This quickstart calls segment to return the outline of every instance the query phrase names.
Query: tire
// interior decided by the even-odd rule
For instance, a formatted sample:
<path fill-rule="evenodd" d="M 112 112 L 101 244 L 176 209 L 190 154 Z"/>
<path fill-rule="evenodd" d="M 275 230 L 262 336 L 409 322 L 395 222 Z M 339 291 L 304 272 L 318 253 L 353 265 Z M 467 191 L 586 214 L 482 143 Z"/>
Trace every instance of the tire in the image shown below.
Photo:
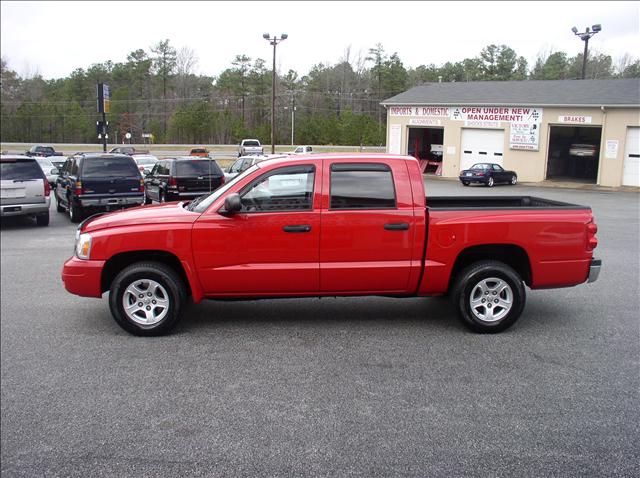
<path fill-rule="evenodd" d="M 69 198 L 69 208 L 68 206 L 69 216 L 72 223 L 78 223 L 82 221 L 83 217 L 83 213 L 82 208 L 75 204 L 71 198 Z"/>
<path fill-rule="evenodd" d="M 117 323 L 126 331 L 136 336 L 157 336 L 166 334 L 179 322 L 181 310 L 186 300 L 186 292 L 184 284 L 176 272 L 168 266 L 157 262 L 140 262 L 128 266 L 117 275 L 112 284 L 110 290 L 109 304 L 112 315 Z M 128 313 L 125 309 L 125 304 L 130 304 L 131 309 Z"/>
<path fill-rule="evenodd" d="M 493 187 L 495 183 L 493 177 L 490 177 L 487 182 L 486 185 L 489 187 Z"/>
<path fill-rule="evenodd" d="M 161 204 L 165 202 L 166 202 L 166 200 L 165 195 L 163 191 L 159 191 L 158 198 L 158 202 Z"/>
<path fill-rule="evenodd" d="M 517 183 L 517 177 L 518 176 L 514 175 L 511 177 L 510 184 L 512 185 L 516 185 Z"/>
<path fill-rule="evenodd" d="M 56 202 L 56 211 L 59 213 L 63 213 L 67 210 L 60 204 L 60 200 L 57 195 L 54 194 Z"/>
<path fill-rule="evenodd" d="M 144 205 L 147 205 L 152 204 L 152 201 L 147 195 L 145 191 L 144 198 Z"/>
<path fill-rule="evenodd" d="M 466 327 L 475 332 L 482 333 L 495 333 L 503 331 L 513 325 L 522 313 L 526 300 L 526 294 L 524 284 L 519 274 L 511 267 L 501 262 L 495 261 L 481 261 L 470 265 L 461 272 L 456 278 L 457 286 L 453 295 L 453 300 L 457 310 L 459 318 Z"/>
<path fill-rule="evenodd" d="M 36 215 L 36 222 L 38 226 L 40 226 L 44 227 L 49 225 L 50 220 L 50 216 L 49 212 L 47 212 L 43 214 Z"/>
<path fill-rule="evenodd" d="M 463 186 L 469 186 L 470 183 L 467 181 L 462 181 Z"/>

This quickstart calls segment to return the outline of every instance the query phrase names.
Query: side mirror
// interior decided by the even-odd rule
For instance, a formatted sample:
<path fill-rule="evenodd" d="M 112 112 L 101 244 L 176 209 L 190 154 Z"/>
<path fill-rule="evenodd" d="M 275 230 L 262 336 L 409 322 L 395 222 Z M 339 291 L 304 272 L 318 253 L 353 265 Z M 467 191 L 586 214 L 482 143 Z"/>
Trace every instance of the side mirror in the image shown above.
<path fill-rule="evenodd" d="M 228 215 L 232 215 L 240 211 L 242 207 L 241 199 L 239 193 L 232 193 L 225 198 L 224 207 L 224 213 Z"/>
<path fill-rule="evenodd" d="M 50 170 L 50 174 L 53 175 L 57 175 L 59 174 L 59 170 L 56 168 L 54 168 Z"/>

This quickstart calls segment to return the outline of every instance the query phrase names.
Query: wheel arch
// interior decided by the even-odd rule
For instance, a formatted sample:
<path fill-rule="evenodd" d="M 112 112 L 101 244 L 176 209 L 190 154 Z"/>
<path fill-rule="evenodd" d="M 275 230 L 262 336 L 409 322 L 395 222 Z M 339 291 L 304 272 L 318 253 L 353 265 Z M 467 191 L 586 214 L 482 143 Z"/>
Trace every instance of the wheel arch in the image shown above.
<path fill-rule="evenodd" d="M 187 295 L 194 295 L 194 288 L 199 302 L 200 291 L 197 284 L 193 284 L 191 274 L 192 270 L 185 270 L 185 264 L 174 254 L 166 251 L 158 250 L 142 250 L 140 251 L 133 251 L 116 254 L 106 261 L 101 274 L 101 290 L 103 293 L 109 290 L 115 277 L 126 267 L 136 262 L 149 261 L 158 262 L 166 265 L 174 270 L 179 275 L 185 286 Z"/>
<path fill-rule="evenodd" d="M 526 251 L 520 246 L 512 244 L 489 244 L 483 245 L 471 246 L 461 251 L 457 257 L 451 272 L 448 290 L 452 290 L 455 285 L 455 280 L 461 271 L 473 263 L 486 260 L 493 260 L 501 262 L 509 266 L 515 270 L 530 288 L 532 281 L 532 272 L 530 260 Z"/>

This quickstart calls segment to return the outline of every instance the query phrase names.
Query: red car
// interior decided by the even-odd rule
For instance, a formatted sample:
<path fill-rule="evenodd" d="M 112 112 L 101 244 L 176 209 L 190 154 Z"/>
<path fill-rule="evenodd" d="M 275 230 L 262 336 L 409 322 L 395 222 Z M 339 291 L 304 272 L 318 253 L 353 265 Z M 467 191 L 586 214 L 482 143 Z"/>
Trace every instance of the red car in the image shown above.
<path fill-rule="evenodd" d="M 567 287 L 596 280 L 602 263 L 593 257 L 597 230 L 590 208 L 528 196 L 488 197 L 426 197 L 418 160 L 408 156 L 323 154 L 300 158 L 271 159 L 256 164 L 210 194 L 193 200 L 145 207 L 89 218 L 77 230 L 75 255 L 64 264 L 62 276 L 66 290 L 77 295 L 100 298 L 108 290 L 111 313 L 120 326 L 136 335 L 164 335 L 177 323 L 188 295 L 197 303 L 206 298 L 228 299 L 282 297 L 381 295 L 399 297 L 431 296 L 451 293 L 462 323 L 476 332 L 499 332 L 516 322 L 525 305 L 525 285 L 532 289 Z"/>

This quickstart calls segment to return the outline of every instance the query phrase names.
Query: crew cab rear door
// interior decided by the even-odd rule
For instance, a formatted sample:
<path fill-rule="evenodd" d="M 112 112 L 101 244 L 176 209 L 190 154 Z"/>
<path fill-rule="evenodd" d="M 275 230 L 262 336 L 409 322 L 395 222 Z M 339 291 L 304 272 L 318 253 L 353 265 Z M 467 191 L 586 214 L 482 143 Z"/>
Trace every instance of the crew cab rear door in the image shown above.
<path fill-rule="evenodd" d="M 321 211 L 322 231 L 320 242 L 320 288 L 323 293 L 407 293 L 414 260 L 415 223 L 411 183 L 405 162 L 401 161 L 359 160 L 337 158 L 324 161 L 323 206 Z"/>
<path fill-rule="evenodd" d="M 220 296 L 248 297 L 266 295 L 304 295 L 317 294 L 319 287 L 320 194 L 322 171 L 322 161 L 301 161 L 289 166 L 266 166 L 249 181 L 239 183 L 236 191 L 241 196 L 242 210 L 227 217 L 212 207 L 195 222 L 192 234 L 193 253 L 198 275 L 206 295 L 211 297 Z"/>

